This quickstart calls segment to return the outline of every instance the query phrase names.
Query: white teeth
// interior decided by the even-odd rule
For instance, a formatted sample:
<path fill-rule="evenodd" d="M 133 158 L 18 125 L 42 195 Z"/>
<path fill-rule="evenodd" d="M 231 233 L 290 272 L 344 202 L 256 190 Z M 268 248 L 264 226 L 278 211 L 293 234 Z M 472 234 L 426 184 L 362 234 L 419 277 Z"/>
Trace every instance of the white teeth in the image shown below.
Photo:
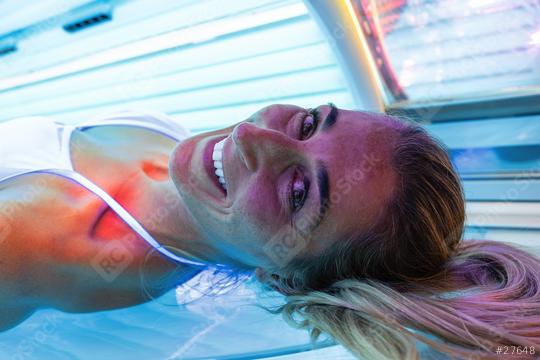
<path fill-rule="evenodd" d="M 214 148 L 213 152 L 213 156 L 212 156 L 214 161 L 221 161 L 222 159 L 222 151 L 219 149 Z"/>
<path fill-rule="evenodd" d="M 224 139 L 220 141 L 215 144 L 214 149 L 214 150 L 218 149 L 219 150 L 223 149 L 223 144 L 224 146 L 225 139 Z"/>
<path fill-rule="evenodd" d="M 223 157 L 223 147 L 226 139 L 224 139 L 214 145 L 213 153 L 212 157 L 214 165 L 215 171 L 216 176 L 217 176 L 220 183 L 225 190 L 227 189 L 227 185 L 224 176 L 222 159 Z"/>

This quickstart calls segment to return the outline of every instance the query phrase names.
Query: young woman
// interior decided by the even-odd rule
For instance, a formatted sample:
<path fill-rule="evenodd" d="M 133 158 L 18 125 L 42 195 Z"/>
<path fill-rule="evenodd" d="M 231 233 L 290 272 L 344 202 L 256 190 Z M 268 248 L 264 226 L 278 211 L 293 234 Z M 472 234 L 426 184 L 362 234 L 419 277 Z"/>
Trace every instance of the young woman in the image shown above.
<path fill-rule="evenodd" d="M 443 352 L 461 357 L 494 358 L 498 346 L 521 346 L 521 353 L 507 356 L 517 358 L 540 351 L 540 259 L 500 241 L 463 241 L 464 201 L 459 180 L 444 148 L 420 127 L 389 116 L 339 109 L 332 104 L 310 109 L 289 105 L 272 105 L 261 110 L 236 126 L 187 138 L 184 130 L 161 114 L 123 112 L 78 126 L 68 126 L 43 118 L 26 118 L 0 124 L 0 259 L 0 325 L 4 330 L 17 325 L 38 308 L 51 307 L 75 313 L 122 307 L 148 301 L 209 266 L 253 272 L 262 283 L 286 296 L 287 303 L 280 310 L 288 321 L 310 330 L 314 337 L 325 331 L 355 354 L 367 359 L 416 359 L 415 338 Z"/>

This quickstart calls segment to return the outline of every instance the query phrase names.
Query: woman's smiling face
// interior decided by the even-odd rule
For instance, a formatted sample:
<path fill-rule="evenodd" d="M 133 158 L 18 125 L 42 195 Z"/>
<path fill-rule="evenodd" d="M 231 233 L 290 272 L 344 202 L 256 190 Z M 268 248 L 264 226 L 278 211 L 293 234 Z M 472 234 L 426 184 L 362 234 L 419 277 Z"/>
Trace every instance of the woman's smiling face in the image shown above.
<path fill-rule="evenodd" d="M 394 185 L 394 174 L 390 166 L 390 147 L 393 133 L 381 115 L 338 109 L 331 104 L 309 109 L 288 105 L 273 105 L 261 109 L 247 120 L 229 128 L 192 137 L 180 143 L 171 157 L 170 169 L 173 180 L 207 247 L 215 249 L 214 253 L 194 254 L 210 261 L 250 268 L 275 268 L 285 265 L 294 255 L 314 255 L 324 250 L 333 242 L 366 228 L 374 221 L 391 193 Z M 226 190 L 222 187 L 215 173 L 215 166 L 220 167 L 212 158 L 214 152 L 214 159 L 221 159 Z M 223 140 L 223 149 L 214 146 Z"/>

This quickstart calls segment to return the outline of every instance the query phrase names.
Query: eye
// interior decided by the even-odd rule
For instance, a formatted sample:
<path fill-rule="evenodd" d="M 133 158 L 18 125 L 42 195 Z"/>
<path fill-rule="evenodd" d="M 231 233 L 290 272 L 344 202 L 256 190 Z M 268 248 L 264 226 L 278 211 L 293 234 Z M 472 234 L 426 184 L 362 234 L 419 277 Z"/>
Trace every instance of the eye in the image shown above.
<path fill-rule="evenodd" d="M 307 197 L 308 192 L 309 188 L 309 180 L 305 177 L 304 177 L 303 173 L 298 170 L 296 170 L 293 175 L 289 190 L 289 198 L 291 209 L 293 213 L 298 211 L 303 205 Z"/>
<path fill-rule="evenodd" d="M 304 140 L 308 138 L 312 135 L 316 128 L 317 127 L 318 111 L 317 109 L 311 109 L 313 110 L 309 110 L 307 114 L 303 119 L 300 124 L 299 134 L 299 138 L 300 140 Z"/>

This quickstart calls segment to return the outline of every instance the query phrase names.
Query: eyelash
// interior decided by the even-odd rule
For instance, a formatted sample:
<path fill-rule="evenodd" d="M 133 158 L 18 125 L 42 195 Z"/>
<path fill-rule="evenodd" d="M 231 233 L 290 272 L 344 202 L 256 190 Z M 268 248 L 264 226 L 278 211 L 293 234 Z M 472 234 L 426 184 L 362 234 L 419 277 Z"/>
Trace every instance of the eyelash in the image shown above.
<path fill-rule="evenodd" d="M 317 128 L 318 122 L 318 117 L 319 113 L 317 109 L 310 109 L 302 119 L 303 120 L 300 122 L 299 133 L 298 139 L 303 140 L 312 135 Z M 303 133 L 305 124 L 306 124 L 306 120 L 310 115 L 313 120 L 313 124 L 311 129 L 309 133 L 305 138 Z"/>
<path fill-rule="evenodd" d="M 300 170 L 295 170 L 288 188 L 288 197 L 291 211 L 293 214 L 299 211 L 303 205 L 309 191 L 309 179 L 305 178 L 305 177 L 299 181 L 299 177 L 302 176 L 303 178 L 303 174 Z M 299 134 L 298 138 L 301 140 L 305 140 L 313 134 L 317 128 L 318 124 L 318 117 L 319 113 L 317 109 L 310 109 L 302 119 L 299 130 Z M 311 116 L 313 120 L 312 126 L 308 134 L 304 134 L 304 127 L 306 123 L 306 119 Z M 295 194 L 295 190 L 301 192 L 301 197 L 296 203 Z M 295 189 L 295 185 L 299 184 L 304 187 L 301 189 Z"/>
<path fill-rule="evenodd" d="M 293 214 L 300 210 L 304 203 L 306 198 L 309 191 L 309 187 L 310 183 L 308 179 L 304 177 L 302 172 L 299 170 L 295 170 L 292 177 L 288 190 L 288 197 L 291 211 Z M 295 190 L 294 188 L 297 183 L 303 185 L 303 189 L 300 190 L 304 192 L 303 193 L 297 205 L 295 202 Z M 303 177 L 303 179 L 299 180 L 300 177 Z"/>

